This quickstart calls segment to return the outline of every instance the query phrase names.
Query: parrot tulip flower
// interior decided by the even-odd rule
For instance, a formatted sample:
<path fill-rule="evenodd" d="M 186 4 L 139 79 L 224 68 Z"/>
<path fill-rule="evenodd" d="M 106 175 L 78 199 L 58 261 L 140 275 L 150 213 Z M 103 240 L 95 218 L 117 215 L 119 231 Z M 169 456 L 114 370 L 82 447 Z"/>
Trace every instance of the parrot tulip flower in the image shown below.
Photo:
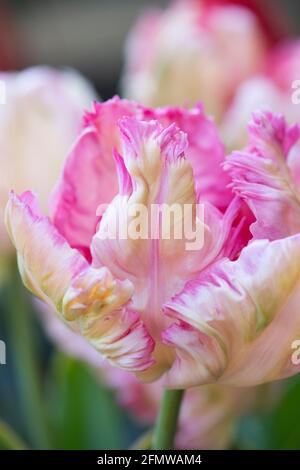
<path fill-rule="evenodd" d="M 25 285 L 37 296 L 57 311 L 64 320 L 77 327 L 91 345 L 114 365 L 137 374 L 144 381 L 162 380 L 168 388 L 183 388 L 216 382 L 240 386 L 253 385 L 298 373 L 299 367 L 291 363 L 291 343 L 300 333 L 300 323 L 296 314 L 300 293 L 300 235 L 298 231 L 298 202 L 296 189 L 292 184 L 286 162 L 299 135 L 298 127 L 289 128 L 282 117 L 267 114 L 256 118 L 250 129 L 251 139 L 248 149 L 224 162 L 218 150 L 222 147 L 213 124 L 198 107 L 189 111 L 169 108 L 152 110 L 116 98 L 104 104 L 96 104 L 93 112 L 86 115 L 85 127 L 72 149 L 55 192 L 50 220 L 41 214 L 35 197 L 30 191 L 18 196 L 12 192 L 6 211 L 6 226 L 17 251 L 19 267 Z M 164 238 L 160 229 L 153 236 L 107 237 L 116 215 L 121 223 L 136 221 L 132 209 L 137 203 L 150 210 L 153 204 L 191 208 L 192 225 L 203 232 L 202 244 L 192 251 L 188 250 L 185 238 Z M 250 228 L 254 236 L 250 243 L 244 232 L 249 219 L 243 215 L 243 204 L 248 205 L 256 219 Z M 233 194 L 228 196 L 228 177 L 221 177 L 222 164 L 230 176 Z M 174 229 L 185 221 L 185 211 L 182 217 L 173 218 Z M 166 223 L 164 212 L 157 222 L 157 230 Z M 107 208 L 99 216 L 98 207 L 105 203 Z M 214 194 L 215 206 L 211 199 L 211 188 Z M 204 211 L 197 211 L 200 202 Z"/>

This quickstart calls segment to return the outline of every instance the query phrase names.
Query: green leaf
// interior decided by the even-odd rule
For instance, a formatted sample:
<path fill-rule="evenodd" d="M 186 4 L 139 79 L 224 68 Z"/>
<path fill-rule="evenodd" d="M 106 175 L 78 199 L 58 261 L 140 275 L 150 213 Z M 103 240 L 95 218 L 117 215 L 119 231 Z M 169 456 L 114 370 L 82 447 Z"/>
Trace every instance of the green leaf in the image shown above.
<path fill-rule="evenodd" d="M 31 298 L 23 286 L 19 273 L 16 266 L 13 266 L 9 277 L 8 276 L 3 297 L 1 301 L 4 305 L 4 310 L 5 322 L 8 334 L 9 342 L 9 362 L 11 365 L 14 378 L 16 385 L 19 410 L 19 420 L 24 428 L 26 438 L 32 447 L 38 449 L 48 449 L 51 445 L 51 438 L 48 426 L 48 420 L 44 404 L 42 376 L 41 371 L 40 353 L 37 342 L 36 319 L 34 315 Z"/>
<path fill-rule="evenodd" d="M 298 375 L 293 378 L 288 380 L 285 386 L 285 390 L 279 403 L 268 418 L 268 429 L 270 437 L 271 449 L 284 449 L 288 450 L 293 449 L 300 449 L 300 375 Z"/>
<path fill-rule="evenodd" d="M 0 420 L 0 450 L 24 450 L 28 447 L 26 445 L 21 438 L 17 435 L 15 431 L 10 428 L 9 425 L 2 420 Z"/>
<path fill-rule="evenodd" d="M 278 386 L 276 393 L 280 397 L 270 406 L 265 405 L 258 412 L 243 418 L 240 422 L 236 435 L 236 443 L 238 448 L 243 449 L 250 449 L 285 450 L 300 449 L 300 404 L 299 400 L 300 394 L 300 374 L 284 381 L 276 385 Z"/>
<path fill-rule="evenodd" d="M 116 403 L 113 392 L 106 389 L 101 383 L 99 377 L 84 364 L 77 360 L 66 356 L 61 353 L 56 353 L 53 358 L 51 371 L 48 383 L 48 398 L 53 429 L 56 440 L 53 448 L 62 449 L 126 449 L 129 443 L 128 426 L 126 418 Z"/>

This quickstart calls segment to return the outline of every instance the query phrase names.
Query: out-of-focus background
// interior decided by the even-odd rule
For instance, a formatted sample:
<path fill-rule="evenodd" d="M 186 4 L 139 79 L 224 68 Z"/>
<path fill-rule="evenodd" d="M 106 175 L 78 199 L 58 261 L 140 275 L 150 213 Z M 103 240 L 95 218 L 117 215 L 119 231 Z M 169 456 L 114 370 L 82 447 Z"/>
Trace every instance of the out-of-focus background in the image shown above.
<path fill-rule="evenodd" d="M 102 97 L 107 98 L 118 91 L 118 82 L 122 66 L 122 61 L 125 38 L 135 20 L 144 9 L 168 5 L 168 0 L 54 0 L 50 1 L 28 0 L 1 0 L 1 5 L 6 5 L 7 14 L 10 18 L 10 29 L 14 39 L 13 47 L 16 53 L 15 65 L 19 67 L 45 63 L 54 66 L 70 66 L 78 69 L 94 82 Z M 280 5 L 289 19 L 290 27 L 295 33 L 300 31 L 300 24 L 298 19 L 300 11 L 300 3 L 296 0 L 272 0 L 273 6 Z M 2 13 L 0 21 L 4 22 Z M 262 5 L 266 0 L 261 0 Z"/>
<path fill-rule="evenodd" d="M 27 333 L 24 318 L 14 319 L 14 329 L 7 315 L 6 300 L 14 297 L 15 293 L 2 292 L 0 299 L 0 339 L 6 342 L 6 365 L 0 365 L 0 419 L 8 423 L 28 446 L 34 446 L 34 433 L 30 435 L 30 421 L 34 422 L 41 410 L 27 407 L 34 401 L 34 391 L 31 387 L 30 369 L 26 366 L 32 359 L 25 344 L 20 344 L 19 337 L 28 342 L 34 341 L 36 358 L 42 381 L 42 394 L 52 433 L 51 448 L 72 449 L 117 449 L 129 447 L 144 428 L 118 406 L 113 392 L 105 387 L 86 365 L 59 352 L 54 352 L 53 346 L 38 322 L 33 319 L 33 330 Z M 167 0 L 11 0 L 0 0 L 0 70 L 19 70 L 28 66 L 45 64 L 57 67 L 74 67 L 84 74 L 95 86 L 102 99 L 106 99 L 118 92 L 126 36 L 137 17 L 145 7 L 164 6 L 168 4 Z M 286 380 L 285 391 L 275 409 L 266 413 L 252 414 L 243 418 L 237 427 L 233 447 L 248 448 L 300 448 L 300 408 L 299 404 L 300 388 L 299 378 Z M 291 32 L 300 33 L 300 2 L 296 0 L 272 0 L 273 5 L 278 4 L 286 14 Z M 21 298 L 20 302 L 28 303 L 29 298 Z M 19 440 L 18 436 L 8 436 L 8 440 L 12 439 Z M 5 446 L 0 438 L 0 448 Z M 3 430 L 0 423 L 0 435 Z"/>

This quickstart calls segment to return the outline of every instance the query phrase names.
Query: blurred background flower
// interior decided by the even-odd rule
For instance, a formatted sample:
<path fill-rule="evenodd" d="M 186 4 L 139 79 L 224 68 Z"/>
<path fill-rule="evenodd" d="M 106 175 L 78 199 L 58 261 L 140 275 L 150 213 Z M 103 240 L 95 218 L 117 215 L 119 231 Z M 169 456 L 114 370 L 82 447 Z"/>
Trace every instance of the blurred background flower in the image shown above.
<path fill-rule="evenodd" d="M 0 190 L 0 253 L 4 256 L 7 251 L 13 251 L 3 225 L 3 215 L 9 191 L 14 187 L 19 192 L 31 187 L 39 195 L 41 204 L 44 210 L 48 211 L 48 199 L 62 168 L 64 160 L 82 125 L 82 108 L 90 108 L 92 100 L 97 96 L 91 84 L 78 73 L 71 70 L 61 71 L 46 67 L 33 67 L 21 72 L 8 72 L 0 74 L 0 79 L 5 85 L 5 103 L 0 108 L 0 163 L 1 167 Z"/>
<path fill-rule="evenodd" d="M 155 49 L 152 19 L 144 32 L 140 25 L 145 8 L 172 8 L 169 1 L 115 0 L 58 0 L 41 2 L 37 0 L 2 0 L 0 8 L 0 71 L 11 71 L 38 65 L 75 68 L 90 80 L 104 99 L 120 90 L 120 77 L 123 70 L 122 90 L 129 96 L 137 95 L 144 101 L 168 104 L 203 99 L 206 108 L 219 120 L 228 149 L 245 144 L 246 135 L 243 123 L 247 121 L 254 105 L 265 105 L 273 110 L 285 112 L 289 120 L 298 120 L 300 106 L 291 105 L 289 96 L 290 79 L 300 79 L 297 42 L 290 40 L 287 46 L 278 43 L 287 35 L 300 33 L 299 2 L 292 0 L 231 0 L 199 0 L 196 9 L 214 5 L 214 12 L 199 30 L 189 15 L 182 15 L 173 26 L 162 11 L 150 17 L 162 28 L 173 31 L 179 25 L 192 21 L 193 38 L 189 37 L 191 29 L 176 34 L 176 62 L 171 63 L 174 58 L 174 42 L 170 43 L 162 32 L 163 47 Z M 0 266 L 8 279 L 1 289 L 0 339 L 5 340 L 7 347 L 7 364 L 0 367 L 0 447 L 101 448 L 124 448 L 132 444 L 141 432 L 148 430 L 158 398 L 150 388 L 138 389 L 128 379 L 108 377 L 107 373 L 97 373 L 74 341 L 74 351 L 64 348 L 65 353 L 59 352 L 56 344 L 58 340 L 50 341 L 32 314 L 32 310 L 39 310 L 14 279 L 9 278 L 3 257 Z M 188 432 L 182 420 L 177 444 L 204 447 L 267 448 L 300 448 L 298 396 L 300 392 L 300 380 L 295 376 L 268 393 L 263 388 L 258 391 L 244 390 L 242 403 L 250 403 L 250 407 L 235 407 L 231 395 L 209 393 L 196 400 L 185 406 L 189 427 Z M 12 166 L 3 165 L 8 176 L 3 187 L 5 192 L 16 172 L 30 179 L 23 181 L 46 195 L 51 188 L 50 178 L 56 179 L 60 159 L 58 153 L 70 143 L 73 119 L 61 102 L 57 103 L 60 118 L 49 132 L 42 131 L 36 149 L 31 150 L 23 131 L 35 123 L 45 105 L 44 97 L 32 102 L 37 106 L 31 107 L 21 100 L 18 139 L 1 139 L 0 147 L 7 144 Z M 28 174 L 14 160 L 19 140 L 32 158 L 38 158 L 40 145 L 44 156 L 49 156 L 51 136 L 59 136 L 57 157 L 49 168 L 44 162 L 39 174 Z M 167 74 L 161 77 L 161 53 L 176 73 L 176 80 L 170 82 Z M 47 86 L 49 113 L 54 115 L 51 87 Z M 200 49 L 202 55 L 194 61 L 184 53 Z M 244 22 L 242 29 L 231 21 L 237 13 Z M 218 404 L 211 415 L 210 398 L 217 397 Z M 124 62 L 123 57 L 124 42 L 130 30 L 130 35 Z M 132 49 L 142 50 L 138 62 L 132 55 Z M 6 105 L 0 104 L 0 115 L 6 115 Z M 189 92 L 182 93 L 182 83 L 188 85 Z M 136 39 L 140 27 L 142 36 L 138 45 Z M 258 407 L 252 405 L 253 395 L 258 399 Z M 147 405 L 138 406 L 141 397 L 147 401 Z M 201 85 L 199 89 L 194 80 L 198 75 Z M 242 13 L 237 5 L 249 8 Z M 193 418 L 201 409 L 201 419 Z M 195 37 L 202 41 L 195 48 Z M 63 118 L 65 111 L 68 116 L 68 125 Z M 10 265 L 10 276 L 14 276 L 14 268 Z M 238 38 L 232 49 L 232 37 Z M 210 57 L 203 45 L 209 46 Z M 249 63 L 244 59 L 249 51 Z M 144 80 L 152 85 L 148 90 Z M 228 14 L 228 3 L 233 16 Z M 191 75 L 189 67 L 197 72 Z M 27 189 L 20 182 L 20 189 Z M 6 239 L 2 245 L 8 248 Z M 91 92 L 88 85 L 87 98 Z"/>
<path fill-rule="evenodd" d="M 258 18 L 248 9 L 230 4 L 197 0 L 179 0 L 162 12 L 154 10 L 140 19 L 128 42 L 126 67 L 123 82 L 124 94 L 149 106 L 176 105 L 190 105 L 199 100 L 204 102 L 206 111 L 220 120 L 229 101 L 232 97 L 237 86 L 248 77 L 263 68 L 269 45 L 268 38 Z"/>

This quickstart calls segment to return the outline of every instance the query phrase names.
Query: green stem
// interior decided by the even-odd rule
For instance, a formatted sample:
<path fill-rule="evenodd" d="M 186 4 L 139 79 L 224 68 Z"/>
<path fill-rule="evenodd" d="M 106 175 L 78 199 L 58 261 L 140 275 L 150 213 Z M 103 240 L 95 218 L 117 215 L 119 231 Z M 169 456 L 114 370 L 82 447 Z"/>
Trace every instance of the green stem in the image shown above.
<path fill-rule="evenodd" d="M 26 444 L 23 441 L 8 425 L 8 424 L 1 420 L 0 421 L 0 449 L 5 450 L 26 450 L 27 448 Z"/>
<path fill-rule="evenodd" d="M 184 393 L 184 390 L 166 390 L 164 393 L 154 433 L 153 442 L 152 448 L 156 450 L 165 450 L 173 448 L 177 427 L 177 423 L 179 415 L 180 407 Z"/>
<path fill-rule="evenodd" d="M 8 302 L 8 322 L 12 345 L 14 365 L 18 389 L 18 393 L 29 438 L 33 446 L 38 449 L 45 449 L 49 448 L 49 437 L 46 414 L 42 394 L 42 390 L 38 359 L 39 355 L 36 346 L 33 328 L 33 321 L 29 298 L 22 285 L 18 272 L 14 272 L 11 284 L 8 288 L 7 296 Z"/>

